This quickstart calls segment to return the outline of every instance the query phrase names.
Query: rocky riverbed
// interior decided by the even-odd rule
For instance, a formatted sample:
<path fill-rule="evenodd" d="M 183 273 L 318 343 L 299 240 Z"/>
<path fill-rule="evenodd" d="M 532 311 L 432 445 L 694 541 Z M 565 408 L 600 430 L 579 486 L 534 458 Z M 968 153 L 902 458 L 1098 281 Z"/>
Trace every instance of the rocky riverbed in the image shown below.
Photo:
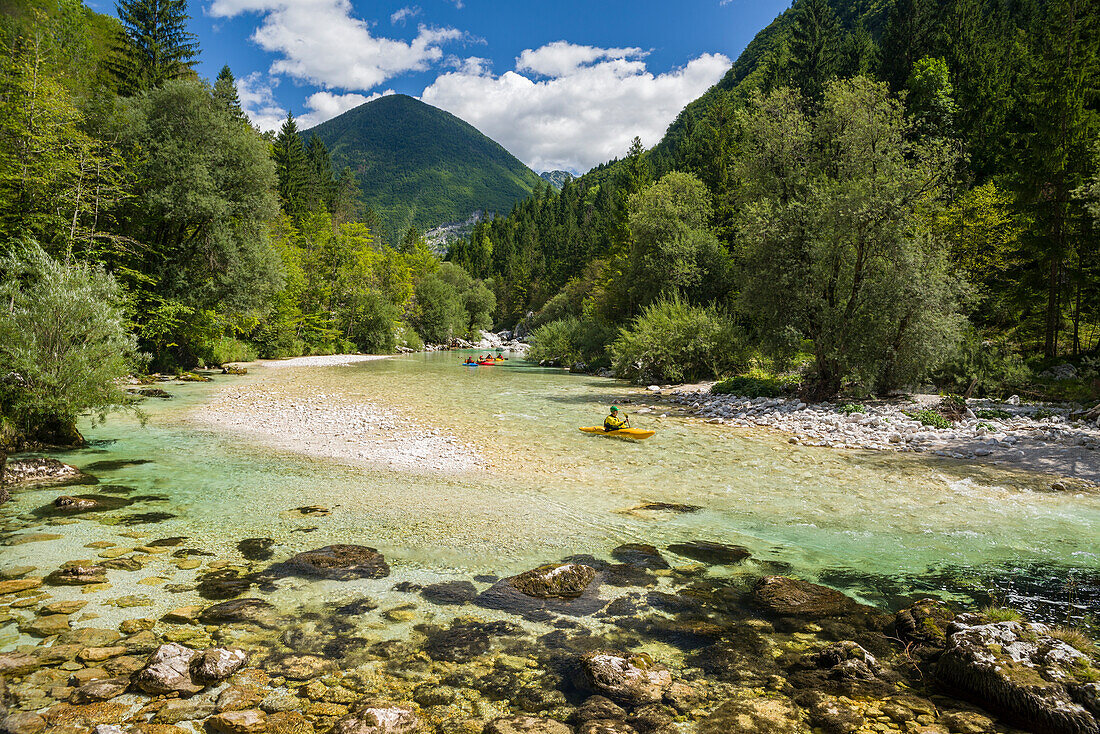
<path fill-rule="evenodd" d="M 484 734 L 878 734 L 898 731 L 913 734 L 1096 734 L 1100 712 L 1100 672 L 1094 646 L 1082 636 L 997 613 L 963 614 L 938 600 L 916 600 L 895 613 L 864 605 L 832 588 L 784 576 L 758 575 L 743 548 L 696 540 L 675 551 L 635 543 L 611 550 L 610 559 L 574 555 L 510 577 L 462 579 L 426 584 L 395 579 L 385 558 L 372 548 L 345 544 L 253 563 L 230 586 L 207 585 L 215 599 L 105 626 L 83 610 L 119 570 L 40 576 L 32 569 L 6 569 L 0 585 L 0 614 L 38 642 L 15 645 L 0 653 L 0 730 L 8 734 L 182 734 L 200 731 L 230 734 L 402 734 L 413 732 Z M 331 602 L 305 607 L 279 607 L 267 595 L 287 578 L 306 584 L 374 580 L 405 597 L 397 604 L 334 589 Z M 226 576 L 231 567 L 211 560 L 199 577 Z M 171 537 L 132 552 L 136 558 L 179 542 Z M 83 584 L 85 599 L 57 599 L 55 592 Z"/>
<path fill-rule="evenodd" d="M 796 398 L 755 398 L 710 394 L 708 384 L 665 388 L 655 386 L 632 398 L 650 406 L 641 408 L 644 415 L 668 406 L 687 416 L 722 425 L 780 431 L 790 435 L 790 442 L 811 446 L 850 449 L 918 452 L 959 459 L 999 463 L 1054 475 L 1055 480 L 1067 479 L 1054 489 L 1074 489 L 1100 482 L 1100 421 L 1084 419 L 1081 411 L 1061 406 L 1022 405 L 1018 402 L 970 401 L 968 412 L 948 428 L 934 428 L 913 417 L 916 412 L 935 407 L 941 399 L 937 396 L 918 396 L 902 401 L 848 405 L 832 403 L 808 404 Z"/>

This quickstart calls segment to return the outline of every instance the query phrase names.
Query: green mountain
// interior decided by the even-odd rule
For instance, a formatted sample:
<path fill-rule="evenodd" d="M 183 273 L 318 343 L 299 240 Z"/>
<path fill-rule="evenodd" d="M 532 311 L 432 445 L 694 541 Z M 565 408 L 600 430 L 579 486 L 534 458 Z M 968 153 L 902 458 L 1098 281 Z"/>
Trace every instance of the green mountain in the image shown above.
<path fill-rule="evenodd" d="M 328 148 L 337 171 L 349 165 L 360 183 L 363 204 L 370 206 L 380 218 L 384 235 L 394 242 L 412 225 L 422 230 L 450 222 L 466 220 L 476 210 L 505 214 L 516 202 L 529 196 L 540 181 L 539 176 L 495 142 L 470 125 L 447 112 L 404 95 L 389 95 L 362 105 L 302 133 L 305 140 L 315 133 Z"/>

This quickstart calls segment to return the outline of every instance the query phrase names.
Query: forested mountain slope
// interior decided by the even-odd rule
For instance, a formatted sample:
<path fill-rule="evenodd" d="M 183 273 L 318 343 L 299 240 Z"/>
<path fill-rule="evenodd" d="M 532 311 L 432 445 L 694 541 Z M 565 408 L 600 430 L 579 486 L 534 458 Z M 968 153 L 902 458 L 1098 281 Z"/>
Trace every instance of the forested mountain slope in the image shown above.
<path fill-rule="evenodd" d="M 360 183 L 363 203 L 374 210 L 391 242 L 396 240 L 412 225 L 421 230 L 448 222 L 464 220 L 476 210 L 505 213 L 517 202 L 532 193 L 540 177 L 498 144 L 454 115 L 404 95 L 389 95 L 360 106 L 303 133 L 304 139 L 316 134 L 328 148 L 337 171 L 349 165 Z"/>

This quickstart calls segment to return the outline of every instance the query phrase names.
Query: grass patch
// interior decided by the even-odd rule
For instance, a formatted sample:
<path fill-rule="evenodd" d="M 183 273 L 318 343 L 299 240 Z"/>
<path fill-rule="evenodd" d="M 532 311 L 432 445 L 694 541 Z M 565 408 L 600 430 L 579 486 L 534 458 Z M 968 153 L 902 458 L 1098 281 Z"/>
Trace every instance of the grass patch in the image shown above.
<path fill-rule="evenodd" d="M 993 420 L 1009 420 L 1014 416 L 1006 410 L 1002 409 L 982 409 L 975 412 L 975 414 L 980 419 Z"/>
<path fill-rule="evenodd" d="M 1097 652 L 1095 643 L 1086 633 L 1075 627 L 1061 625 L 1054 628 L 1050 631 L 1050 636 L 1067 644 L 1079 651 L 1087 655 L 1093 655 Z"/>
<path fill-rule="evenodd" d="M 848 403 L 840 407 L 839 411 L 845 415 L 862 414 L 866 414 L 867 410 L 866 406 L 852 403 Z"/>
<path fill-rule="evenodd" d="M 754 398 L 763 397 L 770 398 L 779 397 L 793 391 L 798 383 L 798 378 L 793 376 L 781 376 L 771 375 L 759 376 L 751 374 L 736 376 L 719 382 L 712 386 L 711 394 L 732 395 Z"/>
<path fill-rule="evenodd" d="M 1004 622 L 1013 621 L 1018 622 L 1024 619 L 1022 613 L 1015 609 L 1008 607 L 1001 607 L 989 605 L 980 609 L 979 612 L 988 622 Z"/>
<path fill-rule="evenodd" d="M 1052 418 L 1061 414 L 1057 412 L 1049 409 L 1040 409 L 1033 414 L 1032 417 L 1035 420 L 1042 420 Z"/>

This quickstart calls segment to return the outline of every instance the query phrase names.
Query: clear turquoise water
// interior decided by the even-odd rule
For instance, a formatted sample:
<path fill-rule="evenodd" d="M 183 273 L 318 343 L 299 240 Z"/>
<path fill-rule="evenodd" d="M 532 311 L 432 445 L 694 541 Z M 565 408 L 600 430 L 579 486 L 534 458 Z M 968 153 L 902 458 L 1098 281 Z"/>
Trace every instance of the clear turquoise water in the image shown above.
<path fill-rule="evenodd" d="M 85 431 L 93 446 L 58 457 L 82 468 L 104 460 L 145 460 L 146 464 L 93 472 L 103 485 L 127 485 L 140 500 L 129 508 L 77 517 L 74 522 L 55 526 L 28 513 L 75 488 L 23 491 L 0 511 L 8 535 L 40 530 L 62 534 L 61 539 L 3 547 L 0 566 L 34 565 L 44 574 L 66 560 L 96 557 L 84 544 L 101 540 L 132 546 L 166 536 L 187 536 L 186 545 L 241 564 L 236 545 L 243 538 L 271 537 L 276 559 L 331 543 L 359 543 L 381 549 L 395 571 L 388 580 L 349 585 L 284 583 L 276 595 L 287 602 L 367 591 L 384 602 L 395 579 L 469 578 L 477 574 L 507 575 L 576 553 L 606 557 L 619 543 L 642 542 L 659 546 L 700 538 L 745 545 L 754 555 L 737 573 L 783 571 L 832 584 L 873 603 L 893 606 L 913 588 L 1012 595 L 1058 604 L 1090 605 L 1089 588 L 1100 575 L 1100 496 L 1036 491 L 1050 483 L 1038 477 L 905 454 L 842 452 L 788 444 L 784 436 L 738 431 L 655 414 L 635 416 L 634 425 L 656 429 L 657 437 L 638 444 L 582 434 L 576 427 L 600 423 L 608 405 L 638 392 L 624 383 L 576 375 L 515 361 L 493 368 L 463 369 L 452 353 L 411 356 L 334 368 L 255 370 L 246 378 L 219 377 L 215 383 L 171 386 L 173 401 L 149 401 L 147 424 L 119 415 Z M 457 476 L 403 473 L 353 466 L 271 449 L 245 437 L 199 427 L 188 414 L 229 381 L 292 384 L 305 393 L 319 391 L 365 397 L 438 425 L 461 440 L 478 445 L 495 463 L 490 469 Z M 141 572 L 113 572 L 110 595 L 148 594 L 155 609 L 90 608 L 109 619 L 153 614 L 195 600 L 195 593 L 136 584 L 153 574 L 185 586 L 196 576 L 159 556 Z M 696 513 L 631 511 L 650 500 L 699 505 Z M 303 517 L 292 508 L 320 504 L 333 510 L 326 517 Z M 128 525 L 139 512 L 172 514 L 160 522 Z M 1059 586 L 1068 574 L 1079 580 L 1071 592 Z M 0 636 L 0 646 L 15 641 L 10 628 Z"/>

